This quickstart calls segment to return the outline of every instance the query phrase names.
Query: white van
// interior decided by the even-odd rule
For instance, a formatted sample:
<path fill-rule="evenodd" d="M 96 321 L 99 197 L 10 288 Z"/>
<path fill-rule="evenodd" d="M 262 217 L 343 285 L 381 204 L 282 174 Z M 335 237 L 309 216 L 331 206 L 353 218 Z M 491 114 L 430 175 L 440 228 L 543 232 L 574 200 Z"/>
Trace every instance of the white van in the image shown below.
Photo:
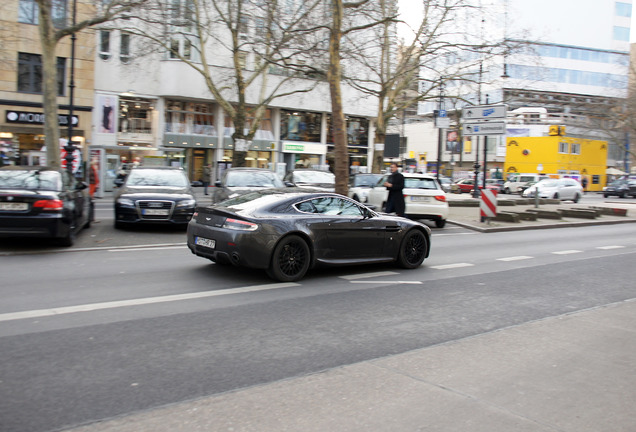
<path fill-rule="evenodd" d="M 519 189 L 524 186 L 529 182 L 537 182 L 543 179 L 551 178 L 547 175 L 541 174 L 523 173 L 515 174 L 509 177 L 508 181 L 505 182 L 503 187 L 502 192 L 507 194 L 514 193 L 522 193 L 524 189 Z"/>

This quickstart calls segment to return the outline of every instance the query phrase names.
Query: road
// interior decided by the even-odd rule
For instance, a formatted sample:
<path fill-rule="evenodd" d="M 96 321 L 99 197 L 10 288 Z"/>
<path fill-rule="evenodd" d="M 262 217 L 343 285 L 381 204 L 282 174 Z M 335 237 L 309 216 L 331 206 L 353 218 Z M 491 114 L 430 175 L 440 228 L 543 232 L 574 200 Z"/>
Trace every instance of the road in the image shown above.
<path fill-rule="evenodd" d="M 231 267 L 217 266 L 193 255 L 182 245 L 183 232 L 125 231 L 124 236 L 161 237 L 158 245 L 140 248 L 123 246 L 79 248 L 62 253 L 28 247 L 5 254 L 0 261 L 3 278 L 0 309 L 0 431 L 51 431 L 144 410 L 383 357 L 541 319 L 636 298 L 636 289 L 630 276 L 636 253 L 636 226 L 629 224 L 606 226 L 482 234 L 454 227 L 434 231 L 432 256 L 419 269 L 408 271 L 389 266 L 355 267 L 312 271 L 304 281 L 290 284 L 271 283 L 262 272 L 243 272 Z"/>

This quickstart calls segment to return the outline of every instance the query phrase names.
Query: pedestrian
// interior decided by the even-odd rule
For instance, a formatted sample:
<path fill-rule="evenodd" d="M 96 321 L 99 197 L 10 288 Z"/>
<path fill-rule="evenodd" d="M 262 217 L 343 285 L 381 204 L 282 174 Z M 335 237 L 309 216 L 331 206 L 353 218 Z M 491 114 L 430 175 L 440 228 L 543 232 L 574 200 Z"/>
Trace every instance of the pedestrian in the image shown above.
<path fill-rule="evenodd" d="M 90 163 L 89 172 L 88 171 L 89 179 L 89 192 L 91 199 L 94 198 L 95 193 L 99 185 L 99 179 L 98 164 L 97 160 L 93 159 Z"/>
<path fill-rule="evenodd" d="M 385 210 L 388 214 L 394 212 L 399 216 L 405 217 L 405 203 L 403 194 L 404 182 L 404 176 L 398 171 L 398 167 L 396 163 L 392 163 L 390 167 L 391 173 L 384 185 L 389 192 L 387 199 Z"/>
<path fill-rule="evenodd" d="M 587 177 L 583 176 L 581 182 L 583 190 L 583 193 L 586 194 L 586 191 L 588 182 Z"/>
<path fill-rule="evenodd" d="M 202 181 L 204 189 L 204 194 L 208 196 L 208 187 L 210 183 L 212 172 L 212 166 L 213 165 L 209 164 L 204 167 L 203 172 L 203 177 Z"/>

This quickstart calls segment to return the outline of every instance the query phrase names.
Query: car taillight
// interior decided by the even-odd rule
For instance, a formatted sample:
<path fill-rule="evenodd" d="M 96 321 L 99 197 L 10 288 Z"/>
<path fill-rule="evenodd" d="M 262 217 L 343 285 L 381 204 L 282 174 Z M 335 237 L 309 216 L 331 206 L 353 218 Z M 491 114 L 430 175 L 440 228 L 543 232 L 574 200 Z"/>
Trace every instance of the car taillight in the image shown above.
<path fill-rule="evenodd" d="M 222 228 L 237 230 L 249 231 L 253 231 L 257 229 L 258 225 L 250 222 L 229 218 L 227 218 Z"/>
<path fill-rule="evenodd" d="M 446 202 L 446 196 L 444 195 L 438 195 L 433 197 L 438 201 L 442 202 Z"/>
<path fill-rule="evenodd" d="M 64 209 L 64 204 L 62 200 L 52 199 L 48 200 L 39 200 L 33 203 L 33 208 L 40 208 L 47 211 L 56 211 Z"/>

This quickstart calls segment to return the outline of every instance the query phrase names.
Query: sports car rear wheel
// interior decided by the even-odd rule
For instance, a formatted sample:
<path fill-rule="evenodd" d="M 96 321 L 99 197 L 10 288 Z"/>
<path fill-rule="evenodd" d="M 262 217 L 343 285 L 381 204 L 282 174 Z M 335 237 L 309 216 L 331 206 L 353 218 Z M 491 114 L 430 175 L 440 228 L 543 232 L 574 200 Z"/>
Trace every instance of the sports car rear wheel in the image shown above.
<path fill-rule="evenodd" d="M 271 264 L 268 273 L 271 278 L 283 282 L 288 282 L 300 280 L 306 273 L 310 265 L 310 250 L 308 245 L 301 237 L 294 235 L 289 235 L 281 240 L 274 250 Z"/>
<path fill-rule="evenodd" d="M 427 246 L 427 241 L 425 236 L 421 231 L 414 229 L 406 234 L 402 242 L 398 258 L 398 263 L 401 267 L 410 269 L 419 267 L 422 263 L 425 257 Z"/>

